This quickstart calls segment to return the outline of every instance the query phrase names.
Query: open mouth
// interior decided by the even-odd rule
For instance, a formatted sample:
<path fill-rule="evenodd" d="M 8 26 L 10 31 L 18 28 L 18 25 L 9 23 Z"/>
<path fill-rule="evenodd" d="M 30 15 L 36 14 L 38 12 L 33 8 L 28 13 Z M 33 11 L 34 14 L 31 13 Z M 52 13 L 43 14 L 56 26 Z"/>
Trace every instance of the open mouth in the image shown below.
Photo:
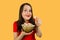
<path fill-rule="evenodd" d="M 30 17 L 30 15 L 25 15 L 28 17 Z"/>

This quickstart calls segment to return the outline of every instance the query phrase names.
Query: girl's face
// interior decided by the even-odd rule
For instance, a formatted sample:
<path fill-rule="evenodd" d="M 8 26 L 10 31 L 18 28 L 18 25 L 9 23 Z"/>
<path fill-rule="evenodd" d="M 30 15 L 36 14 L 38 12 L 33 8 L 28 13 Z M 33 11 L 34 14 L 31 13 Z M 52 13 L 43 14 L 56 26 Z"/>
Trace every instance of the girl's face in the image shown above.
<path fill-rule="evenodd" d="M 22 16 L 24 20 L 29 20 L 30 19 L 32 15 L 31 8 L 29 5 L 25 5 L 23 9 Z"/>

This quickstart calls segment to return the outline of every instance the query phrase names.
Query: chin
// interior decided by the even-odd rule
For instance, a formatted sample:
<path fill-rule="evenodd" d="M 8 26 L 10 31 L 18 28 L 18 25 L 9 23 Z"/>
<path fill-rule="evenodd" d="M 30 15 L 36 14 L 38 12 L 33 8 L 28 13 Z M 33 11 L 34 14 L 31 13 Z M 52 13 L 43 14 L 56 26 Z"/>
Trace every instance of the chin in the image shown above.
<path fill-rule="evenodd" d="M 30 20 L 30 18 L 26 18 L 26 20 Z"/>
<path fill-rule="evenodd" d="M 25 20 L 30 20 L 30 18 L 29 18 Z"/>
<path fill-rule="evenodd" d="M 28 20 L 30 19 L 25 19 Z"/>

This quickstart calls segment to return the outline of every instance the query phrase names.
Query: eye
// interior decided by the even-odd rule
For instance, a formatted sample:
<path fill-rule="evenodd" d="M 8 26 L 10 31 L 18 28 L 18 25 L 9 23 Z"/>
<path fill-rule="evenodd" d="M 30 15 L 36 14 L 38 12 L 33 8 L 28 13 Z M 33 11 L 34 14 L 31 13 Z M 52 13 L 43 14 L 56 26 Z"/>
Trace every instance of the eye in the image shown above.
<path fill-rule="evenodd" d="M 23 10 L 26 11 L 28 10 Z"/>
<path fill-rule="evenodd" d="M 32 10 L 29 10 L 30 13 Z"/>

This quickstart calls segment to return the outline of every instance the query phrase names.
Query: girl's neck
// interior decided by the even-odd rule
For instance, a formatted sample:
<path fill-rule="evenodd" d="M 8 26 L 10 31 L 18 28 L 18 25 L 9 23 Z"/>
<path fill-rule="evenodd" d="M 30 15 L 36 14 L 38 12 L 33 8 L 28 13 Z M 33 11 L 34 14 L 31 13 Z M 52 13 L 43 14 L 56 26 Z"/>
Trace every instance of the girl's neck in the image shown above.
<path fill-rule="evenodd" d="M 30 21 L 26 20 L 25 23 L 28 23 Z"/>

